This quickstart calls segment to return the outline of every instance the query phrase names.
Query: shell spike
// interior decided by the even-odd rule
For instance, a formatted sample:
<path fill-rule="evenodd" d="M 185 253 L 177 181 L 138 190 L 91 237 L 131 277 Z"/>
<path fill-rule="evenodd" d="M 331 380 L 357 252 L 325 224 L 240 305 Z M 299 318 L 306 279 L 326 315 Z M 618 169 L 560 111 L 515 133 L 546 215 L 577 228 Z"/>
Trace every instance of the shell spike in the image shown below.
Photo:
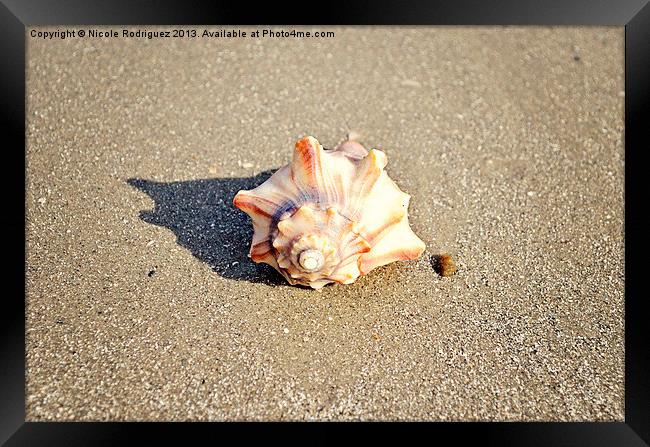
<path fill-rule="evenodd" d="M 323 149 L 319 142 L 314 138 L 309 136 L 299 140 L 295 145 L 293 159 L 291 165 L 291 171 L 296 182 L 304 186 L 315 188 L 319 186 L 319 180 L 322 175 L 322 163 Z"/>
<path fill-rule="evenodd" d="M 340 144 L 335 150 L 339 152 L 352 159 L 361 159 L 365 157 L 368 153 L 367 149 L 362 146 L 359 142 L 355 141 L 347 140 Z"/>
<path fill-rule="evenodd" d="M 355 219 L 359 219 L 359 215 L 363 209 L 364 203 L 382 177 L 387 161 L 385 154 L 381 151 L 373 148 L 366 156 L 358 162 L 356 173 L 356 178 L 351 182 L 350 189 L 348 193 L 350 203 L 348 207 L 351 218 Z"/>
<path fill-rule="evenodd" d="M 365 159 L 367 163 L 371 165 L 373 169 L 383 170 L 387 164 L 387 158 L 384 152 L 380 150 L 376 149 L 371 149 Z"/>
<path fill-rule="evenodd" d="M 257 216 L 270 219 L 277 205 L 269 200 L 254 195 L 249 191 L 242 190 L 237 193 L 233 200 L 234 207 L 235 206 L 253 217 Z"/>

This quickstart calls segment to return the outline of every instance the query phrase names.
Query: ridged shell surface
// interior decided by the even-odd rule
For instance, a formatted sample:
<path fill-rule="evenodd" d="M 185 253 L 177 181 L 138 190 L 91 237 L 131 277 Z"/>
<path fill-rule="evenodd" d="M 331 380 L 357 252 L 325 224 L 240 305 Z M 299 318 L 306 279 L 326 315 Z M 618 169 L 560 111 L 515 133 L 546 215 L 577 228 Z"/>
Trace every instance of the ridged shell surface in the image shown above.
<path fill-rule="evenodd" d="M 399 189 L 384 170 L 388 160 L 383 152 L 375 149 L 368 151 L 359 143 L 348 140 L 333 150 L 325 150 L 315 137 L 308 136 L 298 141 L 295 146 L 292 162 L 278 170 L 266 181 L 254 189 L 238 191 L 233 204 L 252 218 L 254 231 L 250 252 L 251 260 L 269 264 L 282 274 L 291 285 L 299 284 L 318 289 L 331 282 L 349 284 L 377 267 L 399 260 L 410 260 L 419 257 L 425 248 L 425 244 L 410 228 L 407 212 L 410 196 Z"/>

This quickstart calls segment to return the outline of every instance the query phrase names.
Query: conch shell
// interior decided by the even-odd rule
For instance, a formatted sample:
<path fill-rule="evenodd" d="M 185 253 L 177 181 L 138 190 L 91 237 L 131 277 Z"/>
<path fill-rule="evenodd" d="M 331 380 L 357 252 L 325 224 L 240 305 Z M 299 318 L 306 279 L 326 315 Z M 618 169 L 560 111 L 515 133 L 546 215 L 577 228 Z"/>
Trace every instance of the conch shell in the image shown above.
<path fill-rule="evenodd" d="M 410 228 L 407 213 L 410 195 L 402 192 L 384 170 L 388 160 L 382 151 L 373 149 L 368 152 L 361 144 L 348 140 L 333 150 L 325 150 L 315 137 L 308 136 L 296 142 L 292 162 L 276 171 L 268 180 L 252 190 L 240 190 L 232 203 L 252 218 L 254 233 L 249 255 L 253 261 L 267 263 L 283 275 L 291 285 L 299 284 L 318 289 L 329 283 L 336 282 L 348 285 L 377 267 L 399 260 L 411 260 L 420 257 L 426 245 Z"/>

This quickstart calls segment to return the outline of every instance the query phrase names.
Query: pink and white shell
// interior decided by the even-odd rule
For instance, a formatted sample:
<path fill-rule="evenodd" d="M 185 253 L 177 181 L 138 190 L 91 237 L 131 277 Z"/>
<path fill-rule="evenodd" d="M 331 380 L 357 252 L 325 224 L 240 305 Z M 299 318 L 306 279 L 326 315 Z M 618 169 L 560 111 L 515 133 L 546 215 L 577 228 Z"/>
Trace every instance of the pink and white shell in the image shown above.
<path fill-rule="evenodd" d="M 318 289 L 331 282 L 349 284 L 375 268 L 395 261 L 417 259 L 425 249 L 425 243 L 410 229 L 407 210 L 411 196 L 400 189 L 384 170 L 388 160 L 383 152 L 375 149 L 368 151 L 359 143 L 348 140 L 333 150 L 325 150 L 315 137 L 307 136 L 296 143 L 292 162 L 276 171 L 268 180 L 252 190 L 240 190 L 232 203 L 252 218 L 254 232 L 250 252 L 252 261 L 268 263 L 283 275 L 291 285 L 299 284 Z"/>

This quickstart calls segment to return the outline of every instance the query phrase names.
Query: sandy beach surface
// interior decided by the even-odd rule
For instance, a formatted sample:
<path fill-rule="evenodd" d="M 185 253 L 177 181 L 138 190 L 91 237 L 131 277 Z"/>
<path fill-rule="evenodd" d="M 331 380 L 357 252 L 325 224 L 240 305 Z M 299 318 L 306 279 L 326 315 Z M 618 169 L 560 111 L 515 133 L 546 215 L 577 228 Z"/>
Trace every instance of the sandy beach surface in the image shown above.
<path fill-rule="evenodd" d="M 295 28 L 301 31 L 335 31 L 330 38 L 234 38 L 200 37 L 204 29 L 217 32 L 221 27 L 198 27 L 196 38 L 121 38 L 122 27 L 94 28 L 119 31 L 120 38 L 27 38 L 27 420 L 504 420 L 621 421 L 624 417 L 624 28 L 410 27 Z M 383 266 L 349 286 L 333 285 L 318 291 L 289 286 L 274 270 L 247 258 L 252 229 L 248 217 L 231 205 L 237 190 L 255 187 L 291 158 L 294 141 L 311 134 L 329 148 L 342 141 L 349 132 L 388 155 L 387 173 L 412 197 L 409 211 L 412 228 L 428 246 L 420 260 Z M 450 253 L 458 266 L 458 274 L 443 279 L 433 270 L 432 261 L 439 253 Z M 269 28 L 235 28 L 247 32 Z"/>

